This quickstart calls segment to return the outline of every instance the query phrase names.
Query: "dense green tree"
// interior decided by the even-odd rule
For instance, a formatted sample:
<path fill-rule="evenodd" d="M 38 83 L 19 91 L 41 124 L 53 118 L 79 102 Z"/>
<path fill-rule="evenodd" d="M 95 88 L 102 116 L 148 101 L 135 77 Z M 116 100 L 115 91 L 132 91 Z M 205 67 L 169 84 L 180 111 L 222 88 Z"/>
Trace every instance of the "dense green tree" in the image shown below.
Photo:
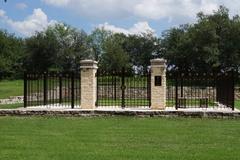
<path fill-rule="evenodd" d="M 164 33 L 162 39 L 163 55 L 168 61 L 169 66 L 176 69 L 183 70 L 208 71 L 212 70 L 217 71 L 231 70 L 238 68 L 239 64 L 239 57 L 240 49 L 239 45 L 240 35 L 240 24 L 239 17 L 230 18 L 227 8 L 221 6 L 218 11 L 214 12 L 213 14 L 207 15 L 200 13 L 197 15 L 198 19 L 197 23 L 189 25 L 184 25 L 177 28 L 170 29 Z"/>
<path fill-rule="evenodd" d="M 130 66 L 130 62 L 128 54 L 123 50 L 122 45 L 125 36 L 122 34 L 115 34 L 107 38 L 103 45 L 103 53 L 99 64 L 100 68 L 109 71 L 114 71 L 112 70 L 119 71 L 124 67 L 128 69 Z"/>
<path fill-rule="evenodd" d="M 88 37 L 86 33 L 82 30 L 77 30 L 77 29 L 65 24 L 58 24 L 56 25 L 48 28 L 49 31 L 53 33 L 57 40 L 58 44 L 57 54 L 56 65 L 60 70 L 65 70 L 63 71 L 70 70 L 75 70 L 79 69 L 80 61 L 80 60 L 85 59 L 91 57 L 90 52 L 91 54 L 91 49 L 88 43 Z"/>
<path fill-rule="evenodd" d="M 151 34 L 142 34 L 140 35 L 130 35 L 125 37 L 126 40 L 125 41 L 123 45 L 124 50 L 127 52 L 130 57 L 131 63 L 134 66 L 140 71 L 146 72 L 148 67 L 150 64 L 150 60 L 154 58 L 155 57 L 159 57 L 160 51 L 161 50 L 160 46 L 160 42 L 158 38 Z"/>
<path fill-rule="evenodd" d="M 91 54 L 93 59 L 96 59 L 94 60 L 98 61 L 100 60 L 102 55 L 104 51 L 103 50 L 103 46 L 108 37 L 112 35 L 113 34 L 109 31 L 103 29 L 105 28 L 97 28 L 89 35 L 89 39 L 88 37 L 90 47 L 92 50 Z"/>
<path fill-rule="evenodd" d="M 75 70 L 79 69 L 80 60 L 89 57 L 90 52 L 90 48 L 88 44 L 87 35 L 84 31 L 76 29 L 68 25 L 64 24 L 56 24 L 56 25 L 48 27 L 45 31 L 37 33 L 37 34 L 31 37 L 26 40 L 26 46 L 28 54 L 29 55 L 27 59 L 26 64 L 27 68 L 31 70 L 40 71 L 54 70 L 65 71 Z"/>
<path fill-rule="evenodd" d="M 21 60 L 24 55 L 23 44 L 23 43 L 22 39 L 16 37 L 12 34 L 10 34 L 5 31 L 0 30 L 0 79 L 9 77 L 16 78 L 20 78 L 21 74 L 23 71 L 22 63 Z"/>
<path fill-rule="evenodd" d="M 37 72 L 42 72 L 46 71 L 50 68 L 55 66 L 56 61 L 57 57 L 57 54 L 59 46 L 57 39 L 54 34 L 49 30 L 45 30 L 47 31 L 37 33 L 33 36 L 29 38 L 27 38 L 25 43 L 26 45 L 26 50 L 27 54 L 25 62 L 24 62 L 26 70 L 28 71 Z"/>

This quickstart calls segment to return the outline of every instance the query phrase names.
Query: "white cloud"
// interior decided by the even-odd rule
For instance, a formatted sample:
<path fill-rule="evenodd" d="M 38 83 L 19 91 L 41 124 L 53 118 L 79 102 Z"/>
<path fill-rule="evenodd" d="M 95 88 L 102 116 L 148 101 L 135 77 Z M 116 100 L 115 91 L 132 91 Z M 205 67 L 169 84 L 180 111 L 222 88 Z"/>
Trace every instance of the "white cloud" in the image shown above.
<path fill-rule="evenodd" d="M 5 11 L 1 9 L 0 10 L 0 16 L 1 18 L 5 17 Z"/>
<path fill-rule="evenodd" d="M 95 19 L 99 18 L 107 20 L 116 18 L 128 18 L 134 16 L 141 19 L 150 19 L 157 20 L 165 18 L 170 19 L 176 19 L 184 17 L 194 19 L 197 13 L 201 11 L 206 13 L 210 13 L 218 8 L 218 6 L 223 4 L 228 7 L 233 13 L 231 14 L 235 14 L 239 13 L 240 4 L 240 0 L 230 0 L 232 1 L 226 0 L 41 0 L 49 5 L 69 9 L 78 13 L 82 16 L 87 16 L 87 18 L 95 18 Z"/>
<path fill-rule="evenodd" d="M 41 10 L 43 9 L 37 8 L 39 9 L 34 9 L 32 14 L 27 17 L 22 21 L 16 21 L 12 19 L 5 15 L 5 12 L 2 10 L 0 10 L 0 16 L 3 22 L 10 26 L 11 28 L 21 34 L 26 36 L 30 36 L 36 32 L 37 31 L 41 31 L 48 27 L 48 26 L 56 23 L 56 21 L 52 20 L 49 21 L 47 15 Z"/>
<path fill-rule="evenodd" d="M 58 2 L 58 0 L 41 0 L 44 2 L 49 5 L 50 5 L 71 10 L 72 11 L 74 11 L 80 15 L 89 18 L 93 18 L 97 19 L 101 18 L 102 19 L 109 20 L 109 18 L 123 18 L 128 16 L 132 14 L 131 10 L 133 5 L 139 0 L 60 0 L 63 2 Z"/>
<path fill-rule="evenodd" d="M 141 17 L 153 19 L 158 20 L 156 19 L 168 18 L 173 19 L 171 18 L 182 17 L 187 17 L 194 18 L 197 12 L 202 11 L 206 13 L 209 13 L 218 8 L 217 4 L 210 1 L 214 1 L 212 0 L 207 0 L 209 1 L 203 0 L 198 0 L 200 1 L 192 0 L 142 0 L 142 2 L 137 4 L 134 8 L 134 14 Z"/>
<path fill-rule="evenodd" d="M 240 1 L 238 0 L 222 0 L 221 3 L 222 4 L 224 4 L 229 10 L 230 8 L 230 11 L 231 15 L 240 14 L 240 9 L 239 11 L 240 5 Z"/>
<path fill-rule="evenodd" d="M 101 24 L 97 27 L 99 28 L 103 28 L 107 30 L 112 31 L 114 33 L 123 33 L 127 35 L 135 34 L 140 35 L 144 33 L 153 33 L 154 35 L 155 31 L 155 30 L 150 27 L 148 23 L 149 22 L 139 22 L 133 25 L 131 28 L 127 29 L 119 27 L 117 27 L 106 22 L 107 23 Z"/>
<path fill-rule="evenodd" d="M 16 6 L 17 9 L 23 10 L 27 8 L 28 6 L 24 3 L 17 3 Z"/>
<path fill-rule="evenodd" d="M 64 6 L 68 5 L 68 3 L 72 0 L 41 0 L 44 2 L 51 5 L 57 6 L 61 7 L 59 6 Z"/>

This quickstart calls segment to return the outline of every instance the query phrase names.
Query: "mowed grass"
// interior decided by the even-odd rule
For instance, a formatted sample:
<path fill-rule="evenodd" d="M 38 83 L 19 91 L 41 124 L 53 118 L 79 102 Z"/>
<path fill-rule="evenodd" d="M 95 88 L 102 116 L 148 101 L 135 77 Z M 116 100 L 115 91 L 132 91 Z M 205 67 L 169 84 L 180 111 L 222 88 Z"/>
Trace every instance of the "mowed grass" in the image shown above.
<path fill-rule="evenodd" d="M 0 159 L 7 160 L 27 160 L 31 159 L 38 160 L 73 160 L 77 159 L 86 160 L 125 160 L 160 160 L 207 160 L 224 160 L 228 159 L 235 160 L 239 159 L 240 155 L 239 149 L 240 143 L 240 125 L 239 120 L 194 119 L 176 118 L 134 118 L 130 117 L 86 118 L 65 118 L 21 117 L 0 117 Z"/>
<path fill-rule="evenodd" d="M 240 109 L 240 100 L 236 100 L 235 103 L 235 107 L 238 109 Z"/>
<path fill-rule="evenodd" d="M 23 80 L 14 80 L 10 81 L 6 80 L 2 80 L 4 81 L 0 81 L 0 99 L 10 98 L 8 97 L 12 96 L 23 96 Z"/>
<path fill-rule="evenodd" d="M 0 109 L 16 109 L 24 106 L 24 104 L 23 103 L 20 103 L 16 104 L 4 104 L 0 105 Z"/>

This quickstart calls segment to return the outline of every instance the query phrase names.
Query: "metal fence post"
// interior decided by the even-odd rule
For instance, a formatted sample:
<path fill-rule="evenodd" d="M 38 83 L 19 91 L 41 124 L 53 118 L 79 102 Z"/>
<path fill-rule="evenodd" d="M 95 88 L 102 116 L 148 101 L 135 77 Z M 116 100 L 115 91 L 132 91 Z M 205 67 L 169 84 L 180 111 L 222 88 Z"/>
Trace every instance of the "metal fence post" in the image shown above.
<path fill-rule="evenodd" d="M 62 74 L 60 74 L 59 77 L 59 102 L 61 105 L 62 101 Z"/>
<path fill-rule="evenodd" d="M 28 73 L 24 72 L 24 108 L 28 107 L 27 106 L 27 94 L 28 96 L 27 91 L 27 74 Z"/>
<path fill-rule="evenodd" d="M 122 88 L 121 86 L 122 92 L 122 108 L 125 108 L 125 68 L 122 68 L 122 76 L 121 74 L 122 78 Z"/>
<path fill-rule="evenodd" d="M 48 82 L 47 78 L 48 74 L 47 72 L 44 72 L 44 105 L 47 105 L 48 93 L 48 83 L 47 80 Z"/>
<path fill-rule="evenodd" d="M 151 106 L 151 70 L 149 70 L 147 74 L 148 74 L 147 77 L 147 96 L 149 103 L 149 109 Z"/>
<path fill-rule="evenodd" d="M 232 76 L 231 74 L 232 80 L 232 87 L 231 85 L 232 93 L 232 98 L 231 96 L 232 100 L 232 110 L 236 109 L 235 108 L 235 75 L 233 70 L 232 72 Z"/>
<path fill-rule="evenodd" d="M 180 83 L 181 89 L 181 96 L 179 97 L 183 98 L 183 75 L 181 73 L 181 79 Z"/>
<path fill-rule="evenodd" d="M 96 83 L 97 87 L 96 88 L 96 99 L 95 106 L 98 107 L 99 103 L 99 93 L 98 95 L 99 91 L 99 80 L 100 74 L 100 70 L 97 70 L 96 74 L 95 72 Z M 80 71 L 80 73 L 81 73 L 81 72 Z"/>
<path fill-rule="evenodd" d="M 73 110 L 74 106 L 74 85 L 75 87 L 74 82 L 74 72 L 72 72 L 71 77 L 71 107 Z"/>
<path fill-rule="evenodd" d="M 175 107 L 177 111 L 178 109 L 178 74 L 174 75 L 176 76 L 175 79 Z"/>
<path fill-rule="evenodd" d="M 115 94 L 117 94 L 116 83 L 116 76 L 114 76 L 114 98 L 115 102 L 117 99 L 117 95 Z"/>

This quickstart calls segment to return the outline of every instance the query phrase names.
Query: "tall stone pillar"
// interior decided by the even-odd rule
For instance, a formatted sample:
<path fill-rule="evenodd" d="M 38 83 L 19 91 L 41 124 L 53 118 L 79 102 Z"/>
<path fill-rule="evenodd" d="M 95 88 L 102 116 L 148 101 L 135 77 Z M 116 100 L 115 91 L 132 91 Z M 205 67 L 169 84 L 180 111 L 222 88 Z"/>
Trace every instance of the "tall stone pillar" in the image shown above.
<path fill-rule="evenodd" d="M 151 109 L 156 110 L 154 109 L 160 110 L 164 110 L 166 107 L 166 60 L 162 59 L 155 59 L 151 60 Z"/>
<path fill-rule="evenodd" d="M 80 65 L 81 73 L 81 108 L 84 109 L 95 109 L 95 104 L 97 97 L 97 84 L 96 73 L 98 68 L 97 66 L 97 62 L 92 60 L 82 60 L 81 62 L 80 60 L 81 67 Z"/>

